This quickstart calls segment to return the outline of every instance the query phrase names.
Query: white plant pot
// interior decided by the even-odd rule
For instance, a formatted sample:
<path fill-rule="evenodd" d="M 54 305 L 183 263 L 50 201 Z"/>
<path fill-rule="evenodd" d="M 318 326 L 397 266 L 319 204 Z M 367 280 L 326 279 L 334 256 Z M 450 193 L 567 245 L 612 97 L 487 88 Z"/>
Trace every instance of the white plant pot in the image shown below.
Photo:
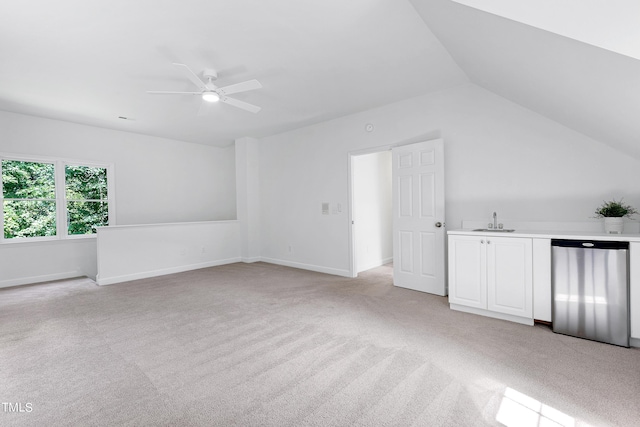
<path fill-rule="evenodd" d="M 605 234 L 622 234 L 624 226 L 624 221 L 622 217 L 605 217 L 604 222 Z"/>

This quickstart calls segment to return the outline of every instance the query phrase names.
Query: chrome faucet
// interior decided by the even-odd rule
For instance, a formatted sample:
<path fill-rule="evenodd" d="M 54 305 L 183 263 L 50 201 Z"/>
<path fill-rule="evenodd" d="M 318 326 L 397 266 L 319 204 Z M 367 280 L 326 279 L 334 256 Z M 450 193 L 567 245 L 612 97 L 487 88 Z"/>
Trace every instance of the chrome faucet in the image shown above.
<path fill-rule="evenodd" d="M 497 213 L 495 212 L 493 212 L 493 228 L 496 229 L 498 228 L 497 219 Z"/>

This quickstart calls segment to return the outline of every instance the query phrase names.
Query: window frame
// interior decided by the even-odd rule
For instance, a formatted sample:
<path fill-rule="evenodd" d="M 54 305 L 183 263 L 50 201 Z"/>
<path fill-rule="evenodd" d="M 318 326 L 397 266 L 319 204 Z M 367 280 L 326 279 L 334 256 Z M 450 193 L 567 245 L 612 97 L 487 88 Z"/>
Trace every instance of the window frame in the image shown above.
<path fill-rule="evenodd" d="M 0 218 L 2 226 L 2 232 L 0 237 L 5 241 L 19 240 L 42 241 L 50 240 L 57 236 L 58 230 L 58 203 L 56 189 L 57 182 L 56 171 L 56 162 L 51 160 L 46 161 L 41 159 L 40 160 L 26 159 L 17 159 L 13 157 L 4 156 L 0 156 L 0 191 L 1 189 L 0 199 L 2 202 L 2 208 L 0 211 Z M 53 202 L 55 205 L 55 216 L 56 234 L 52 236 L 42 236 L 7 238 L 4 237 L 4 205 L 6 200 L 13 201 L 38 201 Z M 49 165 L 53 166 L 53 198 L 23 199 L 9 198 L 5 200 L 4 193 L 4 183 L 1 178 L 2 176 L 2 162 L 11 161 L 29 163 L 35 163 Z"/>
<path fill-rule="evenodd" d="M 66 166 L 78 166 L 97 167 L 106 169 L 107 177 L 107 200 L 109 220 L 109 226 L 116 225 L 115 192 L 114 165 L 110 163 L 64 158 L 60 158 L 24 155 L 0 152 L 0 203 L 2 207 L 0 211 L 0 225 L 2 225 L 2 233 L 0 233 L 0 244 L 10 244 L 34 242 L 43 242 L 69 240 L 95 239 L 98 233 L 72 235 L 68 234 L 67 214 L 66 179 L 65 174 Z M 4 160 L 54 164 L 56 216 L 56 235 L 19 238 L 4 238 L 4 199 L 3 183 L 1 178 L 2 164 Z"/>

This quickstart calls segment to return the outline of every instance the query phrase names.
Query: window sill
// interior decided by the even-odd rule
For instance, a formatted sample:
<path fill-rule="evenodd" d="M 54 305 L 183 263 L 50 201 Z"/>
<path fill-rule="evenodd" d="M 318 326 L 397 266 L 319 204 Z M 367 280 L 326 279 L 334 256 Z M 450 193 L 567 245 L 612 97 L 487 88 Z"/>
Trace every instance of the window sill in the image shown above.
<path fill-rule="evenodd" d="M 96 239 L 97 235 L 95 233 L 90 235 L 79 235 L 67 236 L 63 238 L 59 237 L 44 238 L 40 237 L 28 238 L 23 238 L 3 239 L 0 241 L 0 245 L 8 245 L 39 244 L 47 244 L 62 243 L 76 241 L 84 241 L 90 239 Z"/>

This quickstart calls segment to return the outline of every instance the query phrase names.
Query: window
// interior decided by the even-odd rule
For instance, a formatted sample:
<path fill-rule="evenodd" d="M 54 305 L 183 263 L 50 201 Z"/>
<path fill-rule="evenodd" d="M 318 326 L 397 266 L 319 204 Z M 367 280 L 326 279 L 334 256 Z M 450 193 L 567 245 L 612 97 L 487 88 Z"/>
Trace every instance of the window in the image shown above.
<path fill-rule="evenodd" d="M 7 160 L 2 162 L 3 205 L 4 221 L 4 239 L 20 237 L 56 236 L 56 212 L 55 171 L 54 164 Z"/>
<path fill-rule="evenodd" d="M 48 240 L 69 237 L 95 234 L 97 227 L 106 226 L 113 222 L 110 218 L 112 192 L 109 187 L 112 181 L 109 167 L 102 165 L 91 165 L 80 162 L 25 160 L 14 158 L 2 158 L 0 165 L 2 180 L 2 203 L 3 207 L 1 215 L 3 231 L 2 240 L 6 242 L 23 238 L 38 240 Z"/>
<path fill-rule="evenodd" d="M 69 235 L 88 234 L 95 234 L 97 226 L 107 226 L 109 221 L 107 190 L 107 168 L 65 165 L 65 185 L 67 216 L 67 231 Z"/>

